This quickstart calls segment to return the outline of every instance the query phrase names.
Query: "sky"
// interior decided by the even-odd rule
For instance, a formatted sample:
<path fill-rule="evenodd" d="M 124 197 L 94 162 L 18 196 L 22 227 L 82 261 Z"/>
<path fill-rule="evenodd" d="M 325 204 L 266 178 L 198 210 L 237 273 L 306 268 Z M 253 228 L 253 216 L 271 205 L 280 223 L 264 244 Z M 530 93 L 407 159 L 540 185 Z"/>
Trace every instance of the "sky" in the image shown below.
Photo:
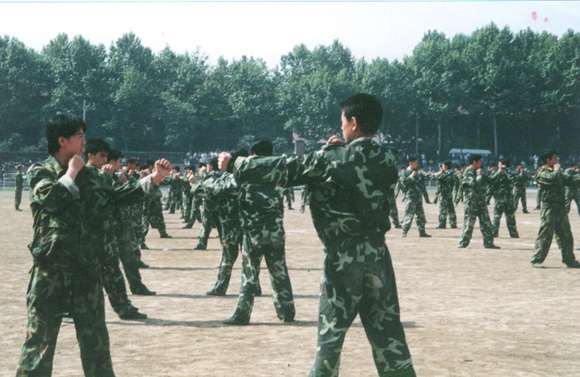
<path fill-rule="evenodd" d="M 560 36 L 569 29 L 580 32 L 580 1 L 393 1 L 341 2 L 319 1 L 224 1 L 202 2 L 180 1 L 167 2 L 149 1 L 14 1 L 0 0 L 0 36 L 15 37 L 27 46 L 39 51 L 60 33 L 66 33 L 70 39 L 79 34 L 94 44 L 102 44 L 108 47 L 125 33 L 134 32 L 144 46 L 157 53 L 166 47 L 179 54 L 198 50 L 207 56 L 210 63 L 215 63 L 219 57 L 239 60 L 242 56 L 262 58 L 271 69 L 279 64 L 281 56 L 288 54 L 296 45 L 305 44 L 310 50 L 320 45 L 328 46 L 335 40 L 350 49 L 356 59 L 364 58 L 369 62 L 376 58 L 399 59 L 412 54 L 413 50 L 428 30 L 438 30 L 450 38 L 459 33 L 468 34 L 493 22 L 500 28 L 507 26 L 515 33 L 528 28 L 536 32 L 547 32 Z"/>

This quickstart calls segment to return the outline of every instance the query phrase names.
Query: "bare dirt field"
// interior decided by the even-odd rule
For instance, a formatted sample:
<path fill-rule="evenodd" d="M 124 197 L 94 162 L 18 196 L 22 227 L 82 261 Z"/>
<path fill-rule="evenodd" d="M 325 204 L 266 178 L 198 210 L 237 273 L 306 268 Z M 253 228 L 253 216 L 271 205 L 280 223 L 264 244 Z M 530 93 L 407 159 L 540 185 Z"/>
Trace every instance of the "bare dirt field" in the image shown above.
<path fill-rule="evenodd" d="M 418 376 L 486 376 L 511 377 L 580 376 L 580 270 L 566 269 L 555 241 L 545 263 L 546 269 L 533 269 L 529 262 L 539 224 L 539 210 L 528 214 L 516 213 L 520 239 L 510 239 L 503 218 L 497 243 L 502 250 L 484 250 L 478 226 L 468 249 L 457 249 L 461 229 L 437 230 L 437 206 L 426 204 L 427 230 L 434 238 L 419 238 L 416 228 L 412 227 L 407 238 L 400 238 L 401 230 L 394 229 L 387 234 L 387 243 L 393 258 L 398 285 L 402 319 Z M 266 268 L 262 266 L 261 280 L 264 294 L 257 298 L 249 327 L 231 327 L 220 322 L 234 313 L 240 278 L 241 257 L 237 260 L 227 297 L 210 297 L 205 294 L 214 284 L 221 253 L 217 233 L 213 231 L 207 251 L 194 251 L 200 225 L 185 231 L 178 214 L 165 215 L 170 239 L 160 239 L 155 229 L 150 232 L 147 242 L 151 249 L 143 252 L 143 260 L 152 267 L 142 271 L 144 283 L 158 294 L 150 297 L 130 296 L 132 302 L 150 317 L 144 321 L 121 321 L 106 302 L 112 357 L 117 376 L 265 376 L 306 376 L 311 366 L 316 346 L 317 310 L 323 251 L 308 214 L 293 210 L 285 213 L 287 262 L 295 296 L 297 314 L 295 323 L 285 324 L 276 319 Z M 32 234 L 32 221 L 27 197 L 23 198 L 23 212 L 13 211 L 13 192 L 0 192 L 0 247 L 2 270 L 0 289 L 0 376 L 14 375 L 25 333 L 26 319 L 25 295 L 32 261 L 26 246 Z M 341 376 L 377 376 L 370 347 L 358 318 L 347 335 L 342 355 Z M 83 376 L 73 324 L 62 323 L 54 364 L 54 376 Z M 574 204 L 570 216 L 574 237 L 580 240 L 580 220 Z M 529 209 L 535 205 L 535 190 L 528 191 Z M 458 207 L 458 218 L 461 225 L 463 206 Z M 402 219 L 403 206 L 399 201 L 399 214 Z"/>

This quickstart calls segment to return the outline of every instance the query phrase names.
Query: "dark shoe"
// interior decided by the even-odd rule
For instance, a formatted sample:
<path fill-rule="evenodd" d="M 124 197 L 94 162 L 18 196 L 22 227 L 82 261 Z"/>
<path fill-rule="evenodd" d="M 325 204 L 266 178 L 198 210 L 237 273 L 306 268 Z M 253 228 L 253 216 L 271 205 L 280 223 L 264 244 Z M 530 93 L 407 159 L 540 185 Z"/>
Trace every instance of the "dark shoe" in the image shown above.
<path fill-rule="evenodd" d="M 407 232 L 405 231 L 404 230 L 401 236 L 403 238 L 405 238 L 407 236 Z"/>
<path fill-rule="evenodd" d="M 432 236 L 424 232 L 423 232 L 421 233 L 420 233 L 419 237 L 426 238 L 431 238 Z"/>
<path fill-rule="evenodd" d="M 190 223 L 186 224 L 186 225 L 181 228 L 183 229 L 191 229 L 193 226 L 193 224 L 189 224 Z"/>
<path fill-rule="evenodd" d="M 580 268 L 580 262 L 576 261 L 572 262 L 574 263 L 568 264 L 567 263 L 567 267 L 570 268 Z"/>
<path fill-rule="evenodd" d="M 207 250 L 207 247 L 202 245 L 199 245 L 199 244 L 193 249 L 196 250 Z"/>
<path fill-rule="evenodd" d="M 515 235 L 511 236 L 510 234 L 510 238 L 517 239 L 519 239 L 519 235 Z"/>
<path fill-rule="evenodd" d="M 292 304 L 292 306 L 290 306 L 282 308 L 281 318 L 285 323 L 293 322 L 295 317 L 296 311 L 295 313 L 295 308 Z"/>
<path fill-rule="evenodd" d="M 147 315 L 144 313 L 140 313 L 137 308 L 131 305 L 129 305 L 118 313 L 119 317 L 124 320 L 142 320 L 147 318 Z"/>
<path fill-rule="evenodd" d="M 151 291 L 144 285 L 140 287 L 135 289 L 131 289 L 131 290 L 134 295 L 138 295 L 149 296 L 156 295 L 156 293 L 155 291 Z"/>
<path fill-rule="evenodd" d="M 402 226 L 399 224 L 395 224 L 395 228 L 398 229 L 402 229 Z"/>
<path fill-rule="evenodd" d="M 17 208 L 14 210 L 19 211 L 23 211 L 21 209 Z"/>
<path fill-rule="evenodd" d="M 546 267 L 541 263 L 532 263 L 532 267 L 536 268 L 540 268 L 542 269 Z"/>
<path fill-rule="evenodd" d="M 260 296 L 262 295 L 262 291 L 260 286 L 259 288 L 257 288 L 254 294 L 254 296 Z"/>
<path fill-rule="evenodd" d="M 439 225 L 434 229 L 446 229 L 446 226 Z"/>
<path fill-rule="evenodd" d="M 500 249 L 502 248 L 494 244 L 492 244 L 490 245 L 484 246 L 484 248 L 489 249 Z"/>
<path fill-rule="evenodd" d="M 150 268 L 150 266 L 142 261 L 141 260 L 137 263 L 138 267 L 138 268 L 145 269 Z"/>
<path fill-rule="evenodd" d="M 523 213 L 526 214 L 531 213 L 529 211 L 525 210 L 523 210 Z"/>
<path fill-rule="evenodd" d="M 465 248 L 468 246 L 466 245 L 460 244 L 459 243 L 458 248 Z"/>
<path fill-rule="evenodd" d="M 236 314 L 233 315 L 233 316 L 223 321 L 222 323 L 228 325 L 248 325 L 249 323 L 249 319 L 243 318 L 242 318 Z"/>
<path fill-rule="evenodd" d="M 206 292 L 207 295 L 212 296 L 225 296 L 225 292 L 219 292 L 213 289 L 211 290 Z"/>
<path fill-rule="evenodd" d="M 166 233 L 162 234 L 161 233 L 160 238 L 172 238 L 171 236 Z"/>
<path fill-rule="evenodd" d="M 536 207 L 536 208 L 533 209 L 535 210 L 541 210 L 541 208 L 540 207 Z"/>
<path fill-rule="evenodd" d="M 449 227 L 452 229 L 457 229 L 457 225 L 453 225 Z"/>
<path fill-rule="evenodd" d="M 141 249 L 144 250 L 149 250 L 149 247 L 144 243 L 143 242 L 140 246 Z"/>

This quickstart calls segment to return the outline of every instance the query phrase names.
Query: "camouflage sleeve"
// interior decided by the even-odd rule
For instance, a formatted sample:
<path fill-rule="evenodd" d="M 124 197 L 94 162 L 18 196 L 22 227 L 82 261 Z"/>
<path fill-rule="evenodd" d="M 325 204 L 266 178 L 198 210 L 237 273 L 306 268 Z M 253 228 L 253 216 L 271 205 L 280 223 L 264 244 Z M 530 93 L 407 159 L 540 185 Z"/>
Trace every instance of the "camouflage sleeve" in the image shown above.
<path fill-rule="evenodd" d="M 570 173 L 566 174 L 564 174 L 564 181 L 565 185 L 570 186 L 576 186 L 580 184 L 580 174 Z"/>
<path fill-rule="evenodd" d="M 157 192 L 151 181 L 151 176 L 148 176 L 138 181 L 131 181 L 123 182 L 119 181 L 117 182 L 113 181 L 114 200 L 116 205 L 123 206 L 128 206 L 143 202 L 146 198 L 151 199 L 157 196 Z"/>
<path fill-rule="evenodd" d="M 30 189 L 30 198 L 31 204 L 35 203 L 42 206 L 46 211 L 56 211 L 69 206 L 72 200 L 79 197 L 78 189 L 73 181 L 66 175 L 59 179 L 47 169 L 40 164 L 34 164 L 28 172 L 28 181 Z"/>
<path fill-rule="evenodd" d="M 234 167 L 234 178 L 239 184 L 248 183 L 268 185 L 277 185 L 285 187 L 298 186 L 321 181 L 327 172 L 329 165 L 323 152 L 331 148 L 323 148 L 322 150 L 300 157 L 255 157 L 237 158 Z"/>
<path fill-rule="evenodd" d="M 215 183 L 212 187 L 213 194 L 217 196 L 237 196 L 239 192 L 239 186 L 231 173 L 224 173 Z"/>
<path fill-rule="evenodd" d="M 538 183 L 544 186 L 551 186 L 558 185 L 559 178 L 562 176 L 562 171 L 557 169 L 553 170 L 545 168 L 542 168 L 537 174 L 536 179 Z"/>

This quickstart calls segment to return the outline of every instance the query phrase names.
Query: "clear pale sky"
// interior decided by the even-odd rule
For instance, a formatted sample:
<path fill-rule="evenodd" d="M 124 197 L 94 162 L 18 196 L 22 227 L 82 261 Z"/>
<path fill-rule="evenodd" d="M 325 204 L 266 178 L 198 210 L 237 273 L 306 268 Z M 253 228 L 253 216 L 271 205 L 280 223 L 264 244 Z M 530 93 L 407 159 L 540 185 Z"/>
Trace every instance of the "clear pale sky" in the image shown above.
<path fill-rule="evenodd" d="M 580 32 L 580 1 L 458 1 L 404 2 L 386 1 L 364 2 L 253 2 L 231 1 L 205 2 L 155 2 L 131 1 L 127 2 L 13 1 L 0 0 L 0 34 L 17 38 L 27 46 L 39 51 L 60 33 L 66 33 L 70 39 L 79 34 L 94 44 L 104 44 L 107 48 L 125 33 L 134 32 L 144 45 L 156 53 L 168 46 L 176 53 L 193 52 L 198 48 L 214 64 L 220 55 L 229 60 L 245 55 L 264 59 L 271 68 L 278 64 L 281 56 L 289 53 L 296 44 L 304 43 L 310 50 L 319 45 L 328 45 L 337 39 L 351 50 L 357 60 L 363 57 L 369 61 L 378 57 L 394 60 L 410 54 L 427 30 L 437 30 L 451 37 L 459 33 L 468 34 L 493 22 L 500 28 L 508 26 L 514 33 L 529 28 L 536 32 L 546 31 L 561 36 L 568 28 Z"/>

